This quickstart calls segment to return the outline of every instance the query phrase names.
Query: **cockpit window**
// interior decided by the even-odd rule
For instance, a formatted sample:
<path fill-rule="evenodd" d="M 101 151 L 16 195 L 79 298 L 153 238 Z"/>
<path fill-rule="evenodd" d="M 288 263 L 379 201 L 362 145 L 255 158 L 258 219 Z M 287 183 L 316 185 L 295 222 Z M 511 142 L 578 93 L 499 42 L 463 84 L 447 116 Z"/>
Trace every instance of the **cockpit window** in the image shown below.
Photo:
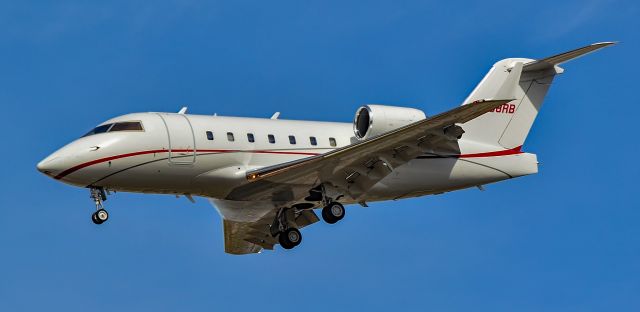
<path fill-rule="evenodd" d="M 121 131 L 142 131 L 143 129 L 141 122 L 135 121 L 131 121 L 129 122 L 121 122 L 115 123 L 111 129 L 110 128 L 108 132 Z"/>
<path fill-rule="evenodd" d="M 102 125 L 96 127 L 83 136 L 84 137 L 96 134 L 108 132 L 123 131 L 142 131 L 144 130 L 141 122 L 137 121 L 128 121 L 126 122 L 120 122 Z"/>
<path fill-rule="evenodd" d="M 113 124 L 104 124 L 106 125 L 102 125 L 98 126 L 87 133 L 82 137 L 84 137 L 100 133 L 104 133 L 108 131 L 109 129 Z"/>

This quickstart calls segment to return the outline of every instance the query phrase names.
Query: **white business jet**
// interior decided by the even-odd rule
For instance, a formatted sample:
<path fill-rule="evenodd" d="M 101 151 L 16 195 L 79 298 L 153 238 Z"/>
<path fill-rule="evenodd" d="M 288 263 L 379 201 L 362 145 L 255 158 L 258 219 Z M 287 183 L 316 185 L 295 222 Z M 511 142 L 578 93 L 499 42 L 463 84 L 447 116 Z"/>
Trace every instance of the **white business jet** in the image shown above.
<path fill-rule="evenodd" d="M 536 155 L 522 151 L 522 147 L 554 77 L 564 71 L 559 64 L 613 44 L 605 41 L 543 59 L 507 58 L 496 63 L 460 107 L 434 116 L 427 116 L 419 109 L 379 105 L 365 105 L 358 109 L 353 123 L 280 120 L 277 113 L 270 119 L 230 117 L 186 114 L 186 107 L 176 113 L 134 113 L 110 119 L 47 157 L 36 166 L 38 170 L 56 180 L 76 186 L 88 188 L 96 207 L 91 220 L 100 225 L 110 217 L 102 204 L 113 191 L 182 195 L 193 202 L 193 196 L 207 197 L 218 210 L 223 220 L 225 251 L 232 254 L 256 253 L 279 244 L 286 250 L 301 244 L 302 237 L 299 229 L 319 221 L 314 209 L 320 209 L 323 220 L 332 225 L 345 217 L 345 205 L 400 199 L 454 191 L 536 173 L 538 166 Z"/>

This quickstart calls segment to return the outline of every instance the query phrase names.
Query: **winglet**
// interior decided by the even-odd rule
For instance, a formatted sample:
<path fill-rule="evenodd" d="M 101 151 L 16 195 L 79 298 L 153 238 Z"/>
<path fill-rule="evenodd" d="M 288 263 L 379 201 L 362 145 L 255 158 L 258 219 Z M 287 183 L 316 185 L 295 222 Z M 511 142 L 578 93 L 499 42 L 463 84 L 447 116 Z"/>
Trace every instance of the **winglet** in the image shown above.
<path fill-rule="evenodd" d="M 618 42 L 599 42 L 563 53 L 530 62 L 524 65 L 524 71 L 534 71 L 547 69 L 552 68 L 555 66 L 574 59 L 603 48 L 616 44 Z"/>
<path fill-rule="evenodd" d="M 516 98 L 515 92 L 516 88 L 519 83 L 521 74 L 523 69 L 523 62 L 516 62 L 514 66 L 510 70 L 510 72 L 502 85 L 495 95 L 493 100 L 512 100 Z"/>

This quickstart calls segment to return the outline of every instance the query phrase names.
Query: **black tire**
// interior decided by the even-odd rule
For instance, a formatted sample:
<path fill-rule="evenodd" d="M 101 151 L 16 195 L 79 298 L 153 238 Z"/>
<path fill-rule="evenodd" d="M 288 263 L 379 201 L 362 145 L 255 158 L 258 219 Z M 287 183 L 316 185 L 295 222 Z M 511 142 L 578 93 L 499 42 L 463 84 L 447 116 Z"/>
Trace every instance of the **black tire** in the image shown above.
<path fill-rule="evenodd" d="M 101 209 L 95 212 L 96 218 L 101 223 L 103 223 L 107 221 L 109 217 L 107 210 Z"/>
<path fill-rule="evenodd" d="M 326 223 L 333 224 L 343 219 L 346 213 L 343 205 L 337 202 L 333 202 L 326 206 L 322 210 L 322 218 Z"/>
<path fill-rule="evenodd" d="M 279 243 L 283 249 L 290 249 L 294 247 L 288 242 L 285 235 L 283 231 L 281 234 L 280 232 L 278 239 Z"/>
<path fill-rule="evenodd" d="M 97 218 L 97 214 L 95 213 L 93 213 L 92 216 L 92 222 L 97 225 L 104 223 Z"/>
<path fill-rule="evenodd" d="M 329 224 L 333 224 L 337 222 L 337 220 L 331 216 L 326 207 L 324 207 L 321 214 L 324 221 Z"/>
<path fill-rule="evenodd" d="M 293 246 L 294 247 L 299 246 L 302 240 L 302 236 L 299 230 L 295 228 L 290 228 L 284 232 L 286 234 L 289 241 Z"/>
<path fill-rule="evenodd" d="M 302 240 L 302 236 L 299 230 L 295 228 L 289 228 L 280 234 L 278 239 L 281 246 L 285 249 L 291 249 L 297 246 L 301 243 Z"/>

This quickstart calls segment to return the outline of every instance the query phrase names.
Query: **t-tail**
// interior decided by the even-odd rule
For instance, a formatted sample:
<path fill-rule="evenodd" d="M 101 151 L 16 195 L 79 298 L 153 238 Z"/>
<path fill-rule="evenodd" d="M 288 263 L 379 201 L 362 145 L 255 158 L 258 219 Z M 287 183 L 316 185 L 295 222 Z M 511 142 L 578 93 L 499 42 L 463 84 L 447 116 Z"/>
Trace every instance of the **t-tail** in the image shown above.
<path fill-rule="evenodd" d="M 475 142 L 508 149 L 518 149 L 523 145 L 555 76 L 565 71 L 557 65 L 613 44 L 614 42 L 597 43 L 564 53 L 538 60 L 519 58 L 508 58 L 497 62 L 467 98 L 464 105 L 485 99 L 504 99 L 513 98 L 514 100 L 464 124 L 465 139 Z M 515 90 L 503 90 L 506 85 L 514 85 L 508 82 L 515 76 L 509 74 L 515 70 L 519 71 L 519 83 L 515 84 Z"/>

